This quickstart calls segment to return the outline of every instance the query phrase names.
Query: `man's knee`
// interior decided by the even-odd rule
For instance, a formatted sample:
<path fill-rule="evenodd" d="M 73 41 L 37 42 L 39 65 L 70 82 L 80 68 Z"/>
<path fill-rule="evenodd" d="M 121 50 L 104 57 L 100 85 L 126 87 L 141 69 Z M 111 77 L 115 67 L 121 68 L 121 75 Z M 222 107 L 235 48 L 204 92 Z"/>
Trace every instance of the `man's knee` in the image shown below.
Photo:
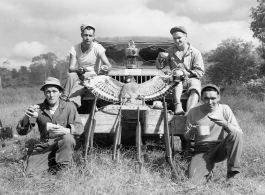
<path fill-rule="evenodd" d="M 190 165 L 189 163 L 188 172 L 188 178 L 193 180 L 197 182 L 201 182 L 206 181 L 207 174 L 208 175 L 211 171 L 212 170 L 208 170 L 206 165 L 197 164 L 195 163 L 191 163 Z"/>
<path fill-rule="evenodd" d="M 243 136 L 241 132 L 236 131 L 232 131 L 228 134 L 228 138 L 229 137 L 231 141 L 243 141 Z"/>
<path fill-rule="evenodd" d="M 62 140 L 62 145 L 70 146 L 71 147 L 75 147 L 76 142 L 73 135 L 69 134 L 65 134 L 62 139 L 61 142 Z"/>
<path fill-rule="evenodd" d="M 77 79 L 78 77 L 78 75 L 74 72 L 70 72 L 72 73 L 68 73 L 68 78 L 71 79 Z"/>
<path fill-rule="evenodd" d="M 195 96 L 199 97 L 200 96 L 198 90 L 196 89 L 189 89 L 189 93 L 190 91 L 189 96 Z"/>
<path fill-rule="evenodd" d="M 189 95 L 195 94 L 199 96 L 200 96 L 201 86 L 201 81 L 195 78 L 191 78 L 188 80 L 187 93 L 189 93 Z"/>

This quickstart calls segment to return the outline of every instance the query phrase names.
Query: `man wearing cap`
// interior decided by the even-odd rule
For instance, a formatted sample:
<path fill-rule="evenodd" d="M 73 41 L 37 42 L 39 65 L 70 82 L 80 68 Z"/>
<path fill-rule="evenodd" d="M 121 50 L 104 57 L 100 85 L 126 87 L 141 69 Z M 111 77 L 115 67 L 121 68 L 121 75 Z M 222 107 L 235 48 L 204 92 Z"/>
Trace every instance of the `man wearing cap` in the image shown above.
<path fill-rule="evenodd" d="M 29 107 L 25 112 L 23 119 L 19 123 L 17 127 L 17 131 L 19 135 L 27 135 L 35 125 L 35 122 L 38 126 L 38 129 L 40 133 L 40 143 L 34 146 L 33 151 L 29 151 L 29 156 L 26 171 L 28 173 L 39 173 L 49 169 L 65 167 L 71 163 L 74 150 L 77 143 L 73 135 L 80 135 L 84 130 L 83 124 L 74 104 L 71 102 L 67 102 L 63 101 L 59 98 L 63 91 L 64 90 L 58 79 L 49 76 L 40 90 L 44 92 L 45 99 L 43 103 Z"/>
<path fill-rule="evenodd" d="M 69 72 L 67 82 L 66 80 L 64 96 L 68 99 L 68 98 L 79 106 L 81 105 L 81 97 L 83 86 L 79 85 L 79 80 L 82 80 L 101 73 L 107 73 L 111 65 L 108 60 L 105 54 L 105 48 L 101 45 L 95 41 L 95 28 L 93 24 L 82 24 L 80 28 L 81 32 L 82 42 L 71 47 L 70 52 Z"/>
<path fill-rule="evenodd" d="M 204 73 L 204 65 L 201 53 L 189 43 L 187 41 L 187 33 L 186 29 L 182 26 L 176 26 L 171 29 L 170 32 L 172 36 L 174 41 L 174 45 L 169 48 L 164 52 L 160 53 L 157 58 L 157 69 L 162 61 L 165 65 L 169 65 L 170 69 L 181 70 L 181 74 L 183 74 L 186 78 L 184 82 L 180 82 L 175 88 L 174 93 L 174 99 L 175 109 L 174 114 L 179 115 L 185 114 L 185 113 L 182 107 L 181 100 L 181 95 L 183 91 L 183 87 L 187 89 L 187 93 L 189 96 L 187 103 L 187 112 L 197 104 L 200 96 L 201 84 L 200 80 Z"/>
<path fill-rule="evenodd" d="M 243 146 L 242 131 L 232 111 L 228 105 L 219 103 L 220 99 L 220 90 L 216 85 L 208 84 L 201 89 L 201 96 L 202 104 L 195 107 L 190 110 L 187 116 L 186 127 L 186 131 L 183 136 L 188 140 L 195 137 L 194 155 L 190 163 L 188 170 L 188 177 L 193 179 L 196 181 L 204 181 L 209 179 L 212 177 L 212 173 L 215 163 L 221 162 L 227 159 L 227 180 L 233 178 L 236 174 L 240 172 L 240 160 Z"/>

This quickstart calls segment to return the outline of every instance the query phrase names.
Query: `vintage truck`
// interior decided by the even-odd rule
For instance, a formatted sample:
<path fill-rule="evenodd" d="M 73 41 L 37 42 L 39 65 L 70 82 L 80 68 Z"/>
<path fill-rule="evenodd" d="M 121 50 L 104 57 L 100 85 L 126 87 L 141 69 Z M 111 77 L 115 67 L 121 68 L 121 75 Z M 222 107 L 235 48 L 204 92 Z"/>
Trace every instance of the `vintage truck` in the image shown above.
<path fill-rule="evenodd" d="M 122 142 L 128 142 L 133 140 L 137 147 L 137 156 L 138 160 L 142 165 L 142 152 L 145 152 L 145 138 L 164 137 L 166 149 L 166 157 L 169 163 L 172 167 L 173 174 L 175 174 L 171 156 L 172 156 L 173 140 L 169 137 L 179 136 L 182 141 L 182 149 L 185 149 L 186 142 L 184 141 L 182 136 L 186 120 L 185 116 L 174 116 L 169 112 L 173 104 L 173 98 L 172 93 L 168 93 L 163 97 L 157 100 L 147 101 L 143 99 L 141 105 L 121 105 L 121 103 L 114 103 L 110 101 L 106 101 L 88 90 L 82 98 L 82 106 L 79 110 L 82 120 L 85 125 L 86 133 L 86 150 L 85 155 L 89 144 L 93 148 L 93 134 L 113 134 L 113 160 L 119 160 L 119 155 Z M 113 67 L 108 71 L 108 76 L 120 82 L 125 82 L 127 76 L 133 76 L 137 83 L 140 84 L 148 81 L 154 77 L 165 75 L 164 70 L 169 70 L 168 67 L 157 69 L 155 65 L 155 61 L 159 53 L 174 44 L 170 38 L 156 37 L 114 37 L 110 38 L 97 38 L 96 40 L 106 48 L 106 54 Z M 186 104 L 187 96 L 184 92 L 182 96 L 183 105 Z M 157 102 L 160 105 L 156 106 Z"/>

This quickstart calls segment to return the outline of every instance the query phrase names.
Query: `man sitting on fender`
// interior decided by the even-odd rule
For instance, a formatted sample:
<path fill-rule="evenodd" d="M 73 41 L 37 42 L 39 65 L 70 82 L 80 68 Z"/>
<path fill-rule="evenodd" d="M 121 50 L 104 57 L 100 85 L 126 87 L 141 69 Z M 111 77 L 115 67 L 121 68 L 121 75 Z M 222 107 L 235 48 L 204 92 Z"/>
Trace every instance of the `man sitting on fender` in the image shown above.
<path fill-rule="evenodd" d="M 67 80 L 64 87 L 65 89 L 63 97 L 72 101 L 78 106 L 81 106 L 81 98 L 83 86 L 79 85 L 79 80 L 82 79 L 97 75 L 100 71 L 107 72 L 111 66 L 105 54 L 105 48 L 98 43 L 94 41 L 95 37 L 95 29 L 94 25 L 90 24 L 82 24 L 80 28 L 81 32 L 82 42 L 71 47 L 70 53 L 69 72 Z"/>
<path fill-rule="evenodd" d="M 204 65 L 201 53 L 197 49 L 187 42 L 187 33 L 186 29 L 182 26 L 176 26 L 171 29 L 170 32 L 173 38 L 174 45 L 169 48 L 164 52 L 160 52 L 157 58 L 156 63 L 158 70 L 162 60 L 164 65 L 169 65 L 171 70 L 181 70 L 184 75 L 187 79 L 183 83 L 181 82 L 175 87 L 174 92 L 174 103 L 175 107 L 174 114 L 177 115 L 181 115 L 185 114 L 184 109 L 183 111 L 181 100 L 181 96 L 183 91 L 183 87 L 187 89 L 187 92 L 189 96 L 187 103 L 187 112 L 197 104 L 200 96 L 201 84 L 200 80 L 204 73 Z"/>

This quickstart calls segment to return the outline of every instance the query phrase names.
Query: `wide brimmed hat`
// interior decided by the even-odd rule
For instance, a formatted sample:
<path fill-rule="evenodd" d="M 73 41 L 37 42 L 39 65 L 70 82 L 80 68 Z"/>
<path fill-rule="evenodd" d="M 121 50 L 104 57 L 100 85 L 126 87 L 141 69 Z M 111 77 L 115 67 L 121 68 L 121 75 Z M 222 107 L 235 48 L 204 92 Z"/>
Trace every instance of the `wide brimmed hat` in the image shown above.
<path fill-rule="evenodd" d="M 92 28 L 95 32 L 95 28 L 93 24 L 89 23 L 87 24 L 82 24 L 80 28 L 81 32 L 82 32 L 88 27 Z"/>
<path fill-rule="evenodd" d="M 52 77 L 48 77 L 44 82 L 43 86 L 39 89 L 43 91 L 44 91 L 44 87 L 48 85 L 53 85 L 58 86 L 61 90 L 65 90 L 64 89 L 61 85 L 59 79 Z"/>
<path fill-rule="evenodd" d="M 218 94 L 220 94 L 220 88 L 213 84 L 208 84 L 204 86 L 203 86 L 201 90 L 201 94 L 204 92 L 206 88 L 211 88 L 217 91 Z"/>
<path fill-rule="evenodd" d="M 177 27 L 173 27 L 170 31 L 171 35 L 172 34 L 176 32 L 181 32 L 187 34 L 187 32 L 185 28 L 186 27 L 180 26 L 175 26 Z"/>

